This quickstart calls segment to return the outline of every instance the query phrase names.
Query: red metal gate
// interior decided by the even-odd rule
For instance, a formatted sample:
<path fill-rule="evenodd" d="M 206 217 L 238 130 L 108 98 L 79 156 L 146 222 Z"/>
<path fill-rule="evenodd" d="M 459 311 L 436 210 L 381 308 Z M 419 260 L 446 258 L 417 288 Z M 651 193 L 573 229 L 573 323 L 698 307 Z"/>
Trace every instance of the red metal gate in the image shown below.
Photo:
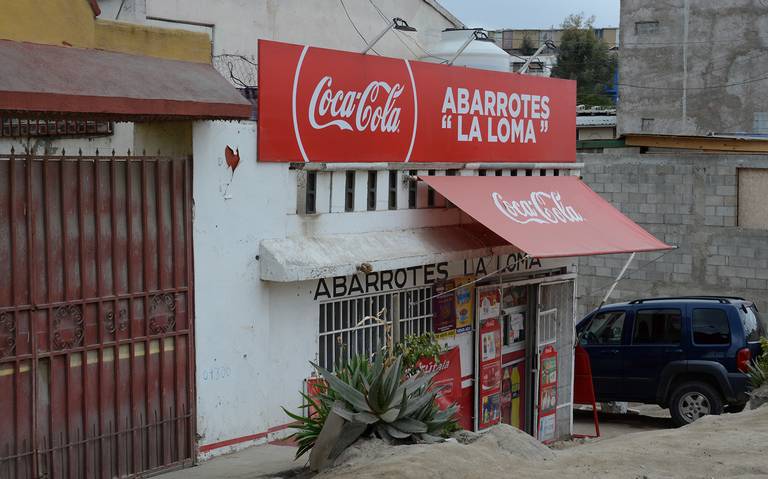
<path fill-rule="evenodd" d="M 34 156 L 0 155 L 0 478 L 101 478 L 124 477 L 192 462 L 194 452 L 194 374 L 191 221 L 191 160 L 187 158 L 120 156 Z"/>

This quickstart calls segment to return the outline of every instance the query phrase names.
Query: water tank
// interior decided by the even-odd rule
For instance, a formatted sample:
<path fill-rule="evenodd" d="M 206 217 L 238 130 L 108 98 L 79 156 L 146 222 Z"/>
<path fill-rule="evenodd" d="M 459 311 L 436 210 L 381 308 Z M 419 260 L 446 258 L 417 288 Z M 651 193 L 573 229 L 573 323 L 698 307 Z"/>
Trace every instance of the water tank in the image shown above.
<path fill-rule="evenodd" d="M 510 72 L 510 56 L 491 40 L 480 40 L 474 39 L 454 62 L 453 66 L 463 66 L 505 72 Z M 441 41 L 430 50 L 431 56 L 423 57 L 419 60 L 437 63 L 444 63 L 454 57 L 469 37 L 473 35 L 479 29 L 447 29 L 442 32 Z"/>

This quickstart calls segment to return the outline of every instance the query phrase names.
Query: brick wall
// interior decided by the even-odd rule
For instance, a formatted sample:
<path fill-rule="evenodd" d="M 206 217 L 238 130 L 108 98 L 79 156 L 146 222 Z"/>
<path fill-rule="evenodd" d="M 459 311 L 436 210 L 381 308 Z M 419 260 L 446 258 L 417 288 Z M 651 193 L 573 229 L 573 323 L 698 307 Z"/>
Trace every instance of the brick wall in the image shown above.
<path fill-rule="evenodd" d="M 658 238 L 679 248 L 641 269 L 642 265 L 659 257 L 661 253 L 639 253 L 628 271 L 627 279 L 621 281 L 608 302 L 614 302 L 649 296 L 697 294 L 717 294 L 742 296 L 755 301 L 761 310 L 768 312 L 768 230 L 737 227 L 738 207 L 737 168 L 768 168 L 768 155 L 742 155 L 678 152 L 639 153 L 638 149 L 611 149 L 603 153 L 580 153 L 578 161 L 584 162 L 582 173 L 584 181 L 616 207 Z M 618 273 L 629 255 L 607 255 L 581 258 L 579 266 L 579 316 L 595 308 Z"/>

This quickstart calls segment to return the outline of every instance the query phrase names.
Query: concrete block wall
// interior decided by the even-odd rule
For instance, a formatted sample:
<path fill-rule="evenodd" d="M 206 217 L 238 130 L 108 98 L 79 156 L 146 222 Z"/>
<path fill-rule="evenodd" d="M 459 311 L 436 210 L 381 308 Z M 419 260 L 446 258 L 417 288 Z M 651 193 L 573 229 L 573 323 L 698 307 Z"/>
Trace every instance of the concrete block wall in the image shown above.
<path fill-rule="evenodd" d="M 640 297 L 698 294 L 715 294 L 743 296 L 756 302 L 761 311 L 768 311 L 768 230 L 738 227 L 738 168 L 768 168 L 768 155 L 744 155 L 670 151 L 640 153 L 638 149 L 611 149 L 603 153 L 584 153 L 576 160 L 584 163 L 582 177 L 587 184 L 621 211 L 658 238 L 679 248 L 669 253 L 645 253 L 637 255 L 624 280 L 619 284 L 608 302 L 629 300 Z M 578 304 L 580 316 L 596 307 L 629 255 L 605 255 L 580 258 Z"/>

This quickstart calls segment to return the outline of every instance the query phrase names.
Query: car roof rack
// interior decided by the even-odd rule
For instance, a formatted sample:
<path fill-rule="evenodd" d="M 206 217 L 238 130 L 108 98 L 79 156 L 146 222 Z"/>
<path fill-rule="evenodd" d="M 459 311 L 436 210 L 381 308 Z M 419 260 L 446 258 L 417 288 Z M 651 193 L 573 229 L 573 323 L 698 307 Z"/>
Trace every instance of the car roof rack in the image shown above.
<path fill-rule="evenodd" d="M 673 300 L 706 300 L 717 301 L 722 304 L 730 304 L 731 300 L 738 301 L 746 301 L 744 298 L 735 296 L 719 296 L 697 295 L 692 295 L 690 296 L 660 297 L 636 299 L 628 303 L 631 304 L 641 304 L 652 301 Z"/>

